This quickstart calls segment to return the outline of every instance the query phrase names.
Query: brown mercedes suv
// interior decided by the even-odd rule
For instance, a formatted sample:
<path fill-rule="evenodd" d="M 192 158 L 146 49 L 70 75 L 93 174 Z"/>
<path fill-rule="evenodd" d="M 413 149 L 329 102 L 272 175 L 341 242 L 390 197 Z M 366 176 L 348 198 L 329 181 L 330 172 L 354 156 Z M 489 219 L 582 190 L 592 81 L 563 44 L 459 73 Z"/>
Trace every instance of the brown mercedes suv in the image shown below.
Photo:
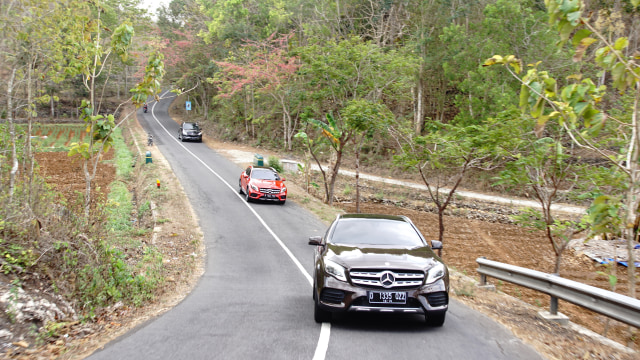
<path fill-rule="evenodd" d="M 434 251 L 442 248 L 442 242 L 431 240 L 431 247 L 408 217 L 402 216 L 367 214 L 344 214 L 337 217 L 323 236 L 309 237 L 309 244 L 315 246 L 314 256 L 315 260 L 313 297 L 315 303 L 314 316 L 316 322 L 330 322 L 334 312 L 379 312 L 424 314 L 427 325 L 442 327 L 448 307 L 449 276 L 447 267 Z"/>

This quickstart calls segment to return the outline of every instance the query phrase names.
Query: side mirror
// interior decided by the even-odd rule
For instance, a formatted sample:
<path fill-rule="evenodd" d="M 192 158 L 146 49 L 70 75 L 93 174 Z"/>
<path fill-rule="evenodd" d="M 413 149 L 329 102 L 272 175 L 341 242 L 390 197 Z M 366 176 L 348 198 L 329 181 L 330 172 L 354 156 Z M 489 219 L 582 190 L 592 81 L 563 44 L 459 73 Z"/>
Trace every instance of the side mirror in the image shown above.
<path fill-rule="evenodd" d="M 431 240 L 431 248 L 435 250 L 441 250 L 443 247 L 442 242 L 437 240 Z"/>
<path fill-rule="evenodd" d="M 308 244 L 311 245 L 318 246 L 322 246 L 322 237 L 320 236 L 311 236 L 313 237 L 309 237 L 309 239 Z"/>
<path fill-rule="evenodd" d="M 286 181 L 286 178 L 281 176 L 281 181 Z"/>

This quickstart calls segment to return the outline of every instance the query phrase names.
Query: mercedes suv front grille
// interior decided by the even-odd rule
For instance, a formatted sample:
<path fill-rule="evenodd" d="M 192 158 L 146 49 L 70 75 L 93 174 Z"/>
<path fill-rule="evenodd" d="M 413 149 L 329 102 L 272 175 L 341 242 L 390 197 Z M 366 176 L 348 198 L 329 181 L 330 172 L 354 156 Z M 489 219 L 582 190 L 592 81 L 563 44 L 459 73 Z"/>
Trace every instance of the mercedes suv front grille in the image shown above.
<path fill-rule="evenodd" d="M 264 188 L 259 188 L 260 192 L 264 194 L 278 194 L 282 191 L 280 189 Z"/>
<path fill-rule="evenodd" d="M 424 283 L 425 273 L 421 271 L 409 270 L 368 269 L 364 270 L 353 269 L 349 272 L 352 284 L 370 288 L 393 289 L 413 288 L 421 286 Z"/>

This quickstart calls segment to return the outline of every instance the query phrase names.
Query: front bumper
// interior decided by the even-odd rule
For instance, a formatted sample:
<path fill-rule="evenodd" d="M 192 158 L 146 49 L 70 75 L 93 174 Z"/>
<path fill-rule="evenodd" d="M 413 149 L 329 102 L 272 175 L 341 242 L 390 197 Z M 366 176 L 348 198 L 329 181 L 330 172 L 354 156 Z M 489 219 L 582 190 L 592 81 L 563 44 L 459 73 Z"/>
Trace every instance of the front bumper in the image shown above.
<path fill-rule="evenodd" d="M 286 200 L 286 194 L 267 194 L 252 192 L 249 193 L 249 198 L 253 200 L 258 200 L 282 202 Z"/>
<path fill-rule="evenodd" d="M 448 308 L 448 287 L 443 279 L 416 289 L 368 289 L 351 285 L 347 283 L 339 281 L 332 277 L 326 277 L 324 280 L 324 286 L 319 289 L 318 300 L 318 305 L 325 310 L 333 312 L 371 312 L 394 313 L 405 313 L 422 314 L 433 311 L 446 311 Z M 406 304 L 369 304 L 368 291 L 398 291 L 407 292 Z"/>
<path fill-rule="evenodd" d="M 188 135 L 182 135 L 182 139 L 184 140 L 195 141 L 202 141 L 202 136 Z"/>

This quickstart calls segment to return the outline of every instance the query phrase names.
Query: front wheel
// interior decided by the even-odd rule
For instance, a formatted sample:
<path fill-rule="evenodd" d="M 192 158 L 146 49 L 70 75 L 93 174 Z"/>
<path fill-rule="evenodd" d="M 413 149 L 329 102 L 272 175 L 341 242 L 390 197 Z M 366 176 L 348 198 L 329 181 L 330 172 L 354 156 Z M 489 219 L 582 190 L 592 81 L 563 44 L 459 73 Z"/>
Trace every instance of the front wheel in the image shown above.
<path fill-rule="evenodd" d="M 246 201 L 248 202 L 252 201 L 251 200 L 249 193 L 248 186 L 245 190 L 246 197 Z"/>
<path fill-rule="evenodd" d="M 430 311 L 425 314 L 426 321 L 426 325 L 433 327 L 439 327 L 443 326 L 445 320 L 446 312 L 447 311 Z"/>
<path fill-rule="evenodd" d="M 332 313 L 321 308 L 320 307 L 317 301 L 315 301 L 314 304 L 314 319 L 316 323 L 319 323 L 330 322 L 332 318 Z"/>

